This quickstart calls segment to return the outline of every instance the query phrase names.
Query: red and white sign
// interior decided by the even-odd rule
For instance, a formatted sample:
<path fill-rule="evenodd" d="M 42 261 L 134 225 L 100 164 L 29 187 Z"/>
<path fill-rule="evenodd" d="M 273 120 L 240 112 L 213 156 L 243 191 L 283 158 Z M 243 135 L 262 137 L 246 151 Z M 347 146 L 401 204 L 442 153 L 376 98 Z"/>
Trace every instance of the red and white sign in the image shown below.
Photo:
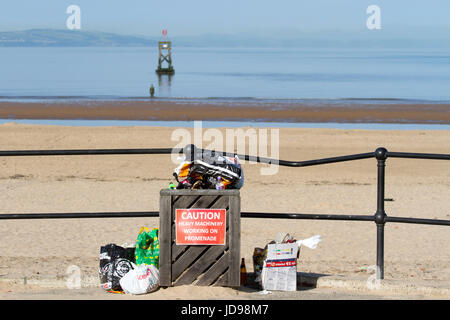
<path fill-rule="evenodd" d="M 176 245 L 225 245 L 226 231 L 226 209 L 176 209 Z"/>
<path fill-rule="evenodd" d="M 297 260 L 295 259 L 291 259 L 289 260 L 267 260 L 265 266 L 268 267 L 287 267 L 296 266 L 297 264 Z"/>

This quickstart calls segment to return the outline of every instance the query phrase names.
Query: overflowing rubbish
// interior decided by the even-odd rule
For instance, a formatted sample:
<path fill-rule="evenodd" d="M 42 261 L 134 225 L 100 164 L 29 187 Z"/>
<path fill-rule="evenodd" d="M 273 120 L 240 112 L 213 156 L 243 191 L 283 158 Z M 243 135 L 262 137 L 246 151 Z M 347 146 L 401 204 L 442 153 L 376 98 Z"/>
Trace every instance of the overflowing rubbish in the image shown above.
<path fill-rule="evenodd" d="M 247 281 L 247 272 L 245 263 L 245 259 L 243 258 L 241 259 L 240 272 L 240 284 L 243 286 L 245 286 Z"/>
<path fill-rule="evenodd" d="M 124 292 L 127 293 L 136 295 L 148 293 L 152 292 L 158 289 L 159 285 L 159 270 L 153 265 L 141 264 L 134 269 L 125 274 L 120 280 L 120 285 Z"/>
<path fill-rule="evenodd" d="M 309 238 L 303 240 L 299 240 L 295 242 L 298 244 L 299 248 L 302 246 L 305 246 L 311 249 L 316 249 L 318 245 L 322 240 L 320 235 L 316 235 Z"/>
<path fill-rule="evenodd" d="M 172 182 L 170 182 L 168 189 L 172 189 L 170 190 L 176 189 L 176 185 Z"/>
<path fill-rule="evenodd" d="M 284 233 L 279 233 L 274 241 L 267 244 L 264 249 L 255 247 L 253 257 L 253 264 L 256 277 L 255 281 L 260 284 L 263 290 L 268 291 L 272 290 L 287 291 L 295 291 L 297 288 L 297 260 L 299 257 L 300 247 L 305 246 L 311 249 L 315 249 L 320 241 L 322 236 L 318 235 L 302 240 L 295 240 L 290 234 Z"/>
<path fill-rule="evenodd" d="M 297 243 L 276 243 L 267 245 L 267 257 L 262 269 L 261 277 L 261 281 L 263 289 L 267 290 L 296 291 L 297 287 L 297 260 L 299 251 Z"/>
<path fill-rule="evenodd" d="M 267 290 L 263 290 L 258 293 L 262 295 L 272 294 L 272 292 Z"/>
<path fill-rule="evenodd" d="M 136 241 L 133 245 L 126 244 L 126 247 L 113 244 L 108 244 L 100 248 L 100 263 L 99 274 L 101 287 L 107 292 L 114 293 L 142 294 L 155 291 L 159 286 L 159 249 L 158 228 L 155 228 L 150 231 L 148 227 L 142 227 L 139 232 Z"/>
<path fill-rule="evenodd" d="M 173 175 L 178 183 L 176 189 L 214 189 L 218 190 L 229 189 L 239 189 L 243 186 L 244 180 L 243 171 L 237 155 L 233 157 L 223 156 L 214 152 L 199 152 L 195 150 L 190 153 L 187 150 L 180 158 L 181 162 L 178 167 L 174 169 Z"/>
<path fill-rule="evenodd" d="M 110 293 L 121 294 L 125 294 L 125 292 L 123 291 L 109 290 L 107 291 Z"/>
<path fill-rule="evenodd" d="M 134 254 L 129 249 L 113 244 L 108 244 L 100 248 L 100 269 L 99 267 L 100 284 L 103 289 L 107 291 L 121 291 L 120 280 L 125 274 L 136 267 L 133 261 Z"/>
<path fill-rule="evenodd" d="M 262 248 L 255 248 L 254 251 L 252 259 L 253 261 L 253 269 L 256 277 L 255 280 L 258 283 L 262 282 L 261 281 L 261 275 L 264 262 L 266 258 L 267 250 Z"/>
<path fill-rule="evenodd" d="M 142 227 L 139 232 L 136 242 L 135 253 L 135 260 L 137 265 L 145 264 L 146 265 L 153 265 L 157 268 L 159 268 L 159 250 L 158 229 L 154 228 L 151 232 L 147 227 Z"/>

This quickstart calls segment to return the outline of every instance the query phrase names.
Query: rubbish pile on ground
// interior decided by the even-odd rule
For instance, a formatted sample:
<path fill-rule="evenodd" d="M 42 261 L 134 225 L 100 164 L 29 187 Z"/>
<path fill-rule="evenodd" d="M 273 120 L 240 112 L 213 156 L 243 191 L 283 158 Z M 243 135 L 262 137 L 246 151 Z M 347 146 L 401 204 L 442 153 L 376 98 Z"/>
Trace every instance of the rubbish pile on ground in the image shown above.
<path fill-rule="evenodd" d="M 237 155 L 231 157 L 222 155 L 213 151 L 204 151 L 196 149 L 195 146 L 189 145 L 184 148 L 184 154 L 180 158 L 181 162 L 179 166 L 175 168 L 173 174 L 178 184 L 175 189 L 214 189 L 220 190 L 227 189 L 239 189 L 243 186 L 244 180 L 243 171 Z M 174 184 L 170 184 L 169 188 L 174 189 Z"/>
<path fill-rule="evenodd" d="M 315 249 L 321 240 L 321 236 L 317 235 L 303 240 L 295 240 L 289 233 L 279 233 L 274 241 L 272 241 L 263 248 L 255 248 L 253 256 L 253 264 L 256 277 L 255 281 L 259 284 L 264 291 L 297 291 L 297 259 L 299 258 L 300 248 L 303 245 L 311 249 Z"/>
<path fill-rule="evenodd" d="M 108 244 L 100 248 L 100 267 L 99 272 L 101 287 L 108 292 L 136 294 L 143 294 L 155 291 L 160 287 L 159 274 L 159 252 L 158 227 L 150 230 L 146 227 L 142 227 L 138 234 L 135 244 L 130 246 L 119 246 L 115 244 Z M 171 183 L 168 189 L 241 189 L 245 180 L 238 156 L 229 157 L 213 151 L 205 151 L 188 144 L 183 150 L 183 156 L 179 165 L 174 171 L 174 176 L 179 185 Z M 318 235 L 302 240 L 297 240 L 288 233 L 279 233 L 274 241 L 269 242 L 264 248 L 255 248 L 253 256 L 254 271 L 258 282 L 265 293 L 270 290 L 291 291 L 297 290 L 297 262 L 301 245 L 315 250 L 322 237 Z M 244 259 L 242 257 L 240 268 L 240 284 L 245 286 L 247 273 Z M 225 212 L 227 209 L 219 209 Z"/>
<path fill-rule="evenodd" d="M 100 248 L 100 263 L 99 274 L 101 287 L 107 292 L 116 293 L 143 294 L 155 291 L 159 286 L 159 251 L 158 228 L 154 228 L 151 232 L 147 227 L 142 227 L 139 232 L 135 245 L 128 247 L 124 247 L 113 244 L 108 244 Z"/>

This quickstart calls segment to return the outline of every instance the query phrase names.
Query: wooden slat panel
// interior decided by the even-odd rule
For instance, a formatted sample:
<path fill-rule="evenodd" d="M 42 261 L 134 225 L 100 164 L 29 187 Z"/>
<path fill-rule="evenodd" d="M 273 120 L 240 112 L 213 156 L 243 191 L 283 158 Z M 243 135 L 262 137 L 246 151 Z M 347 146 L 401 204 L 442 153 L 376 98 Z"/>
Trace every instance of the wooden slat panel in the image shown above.
<path fill-rule="evenodd" d="M 179 273 L 184 271 L 178 261 L 175 261 L 172 267 L 172 281 L 176 281 L 178 285 L 179 284 L 185 284 L 186 277 L 182 282 L 178 282 L 177 278 Z M 230 197 L 226 196 L 222 196 L 209 208 L 228 208 L 230 199 Z M 180 250 L 182 250 L 181 246 L 175 246 L 172 255 L 178 254 Z M 189 246 L 189 247 L 182 255 L 182 256 L 191 254 L 190 249 L 198 246 Z M 228 249 L 229 237 L 227 237 L 227 247 L 222 246 L 222 253 L 226 249 Z M 185 259 L 191 262 L 195 261 L 195 257 L 190 256 L 190 259 Z M 227 227 L 229 223 L 229 215 L 227 211 Z M 192 273 L 188 273 L 187 277 L 193 277 Z M 191 271 L 194 273 L 196 271 Z M 197 275 L 195 278 L 199 277 Z M 177 266 L 174 265 L 177 264 Z M 203 196 L 206 197 L 208 196 Z"/>
<path fill-rule="evenodd" d="M 196 283 L 196 285 L 203 286 L 207 286 L 213 284 L 218 278 L 228 267 L 228 262 L 230 258 L 230 255 L 228 250 L 208 271 L 206 271 Z"/>
<path fill-rule="evenodd" d="M 161 190 L 160 219 L 161 233 L 170 235 L 170 243 L 163 254 L 163 248 L 167 241 L 162 237 L 160 260 L 160 271 L 161 285 L 165 286 L 189 284 L 203 285 L 240 286 L 239 268 L 240 262 L 240 199 L 238 190 Z M 227 210 L 226 246 L 207 246 L 203 245 L 185 246 L 178 246 L 174 243 L 175 239 L 175 212 L 177 208 L 218 208 Z M 165 215 L 168 219 L 164 219 L 163 211 L 169 209 Z M 171 231 L 162 232 L 163 227 Z M 168 199 L 163 200 L 164 196 Z"/>
<path fill-rule="evenodd" d="M 171 229 L 172 231 L 171 225 L 172 221 L 171 214 L 171 196 L 160 196 L 160 227 L 159 231 L 160 253 L 159 259 L 160 273 L 160 286 L 171 286 L 171 265 L 172 261 L 171 256 L 171 244 L 172 240 Z"/>
<path fill-rule="evenodd" d="M 216 261 L 228 248 L 229 238 L 229 233 L 227 229 L 225 246 L 210 246 L 207 251 L 204 252 L 202 256 L 181 275 L 176 281 L 175 285 L 179 285 L 190 284 L 194 282 L 202 273 L 212 265 L 212 263 Z"/>
<path fill-rule="evenodd" d="M 235 196 L 230 198 L 230 207 L 229 211 L 234 213 L 230 215 L 229 229 L 229 233 L 233 236 L 230 236 L 230 253 L 228 286 L 240 287 L 240 234 L 241 236 L 240 227 L 240 196 Z"/>
<path fill-rule="evenodd" d="M 217 274 L 221 274 L 217 271 L 212 273 L 214 274 L 208 285 L 230 286 L 230 277 L 229 262 L 231 259 L 232 253 L 229 249 L 232 243 L 232 239 L 236 236 L 231 234 L 231 229 L 232 231 L 231 225 L 233 220 L 232 218 L 233 214 L 230 214 L 231 210 L 231 203 L 229 209 L 228 207 L 227 214 L 227 221 L 226 238 L 227 248 L 224 249 L 224 251 L 227 251 L 229 255 L 228 261 L 216 262 L 217 263 L 221 263 L 229 269 L 216 281 L 213 279 Z M 218 203 L 218 207 L 228 206 L 224 203 L 223 203 Z M 197 285 L 202 285 L 202 282 L 198 281 Z M 230 204 L 233 197 L 230 197 Z M 225 268 L 222 269 L 225 270 Z M 239 279 L 240 281 L 240 276 Z"/>
<path fill-rule="evenodd" d="M 209 208 L 218 198 L 222 198 L 222 196 L 212 195 L 210 196 L 202 196 L 193 204 L 188 208 Z"/>
<path fill-rule="evenodd" d="M 180 208 L 184 208 L 189 207 L 198 200 L 200 196 L 192 195 L 188 195 L 190 196 L 184 196 L 180 197 L 178 201 L 174 203 L 172 207 L 173 209 Z"/>
<path fill-rule="evenodd" d="M 229 284 L 230 280 L 229 281 L 230 275 L 230 271 L 229 269 L 212 285 L 217 286 L 227 286 L 231 285 Z"/>
<path fill-rule="evenodd" d="M 226 249 L 229 250 L 200 278 L 195 285 L 212 285 L 224 270 L 229 267 L 229 263 L 231 258 L 230 250 Z M 230 231 L 232 230 L 231 226 L 232 220 L 229 215 L 232 215 L 230 208 L 230 204 L 232 197 L 228 197 L 227 201 L 221 199 L 214 204 L 213 208 L 227 208 L 227 247 L 230 247 L 232 240 L 235 235 Z M 223 279 L 228 279 L 229 277 L 227 276 Z M 238 215 L 240 217 L 240 211 Z"/>
<path fill-rule="evenodd" d="M 229 207 L 229 205 L 230 197 L 226 196 L 223 196 L 215 202 L 210 208 L 215 209 L 220 208 L 224 209 L 228 209 Z M 227 213 L 228 215 L 228 212 Z"/>
<path fill-rule="evenodd" d="M 175 281 L 198 257 L 199 256 L 209 247 L 207 246 L 190 246 L 172 265 L 172 281 Z"/>
<path fill-rule="evenodd" d="M 191 263 L 197 259 L 198 255 L 202 253 L 207 246 L 179 246 L 175 244 L 172 248 L 172 255 L 177 257 L 172 266 L 172 281 L 175 281 L 181 273 L 183 273 Z M 187 208 L 208 208 L 211 204 L 215 202 L 218 196 L 214 195 L 215 196 L 201 196 L 196 202 L 192 204 Z M 175 224 L 173 229 L 172 238 L 175 239 L 176 235 Z M 184 251 L 180 257 L 177 256 L 183 251 Z M 228 197 L 226 197 L 226 201 L 228 202 Z M 219 200 L 223 198 L 219 196 Z"/>
<path fill-rule="evenodd" d="M 172 199 L 172 207 L 174 205 L 176 201 L 181 197 L 179 196 L 173 196 Z"/>
<path fill-rule="evenodd" d="M 187 245 L 176 245 L 176 242 L 174 241 L 172 241 L 172 261 L 175 261 L 181 253 L 188 249 L 190 247 Z M 173 232 L 175 232 L 174 230 Z"/>
<path fill-rule="evenodd" d="M 224 252 L 224 246 L 210 246 L 206 252 L 198 259 L 195 261 L 193 265 L 186 270 L 176 281 L 173 285 L 181 285 L 190 284 L 194 282 L 212 263 L 216 261 L 219 256 Z"/>

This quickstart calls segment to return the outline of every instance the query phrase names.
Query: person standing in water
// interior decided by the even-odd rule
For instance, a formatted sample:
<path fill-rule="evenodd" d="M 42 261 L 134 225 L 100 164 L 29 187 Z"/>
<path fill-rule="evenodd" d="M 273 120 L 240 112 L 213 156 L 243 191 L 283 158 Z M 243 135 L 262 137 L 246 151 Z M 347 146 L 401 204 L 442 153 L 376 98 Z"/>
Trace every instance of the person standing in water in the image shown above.
<path fill-rule="evenodd" d="M 151 98 L 153 98 L 154 97 L 155 89 L 153 85 L 153 83 L 150 87 L 150 90 L 149 88 Z"/>

